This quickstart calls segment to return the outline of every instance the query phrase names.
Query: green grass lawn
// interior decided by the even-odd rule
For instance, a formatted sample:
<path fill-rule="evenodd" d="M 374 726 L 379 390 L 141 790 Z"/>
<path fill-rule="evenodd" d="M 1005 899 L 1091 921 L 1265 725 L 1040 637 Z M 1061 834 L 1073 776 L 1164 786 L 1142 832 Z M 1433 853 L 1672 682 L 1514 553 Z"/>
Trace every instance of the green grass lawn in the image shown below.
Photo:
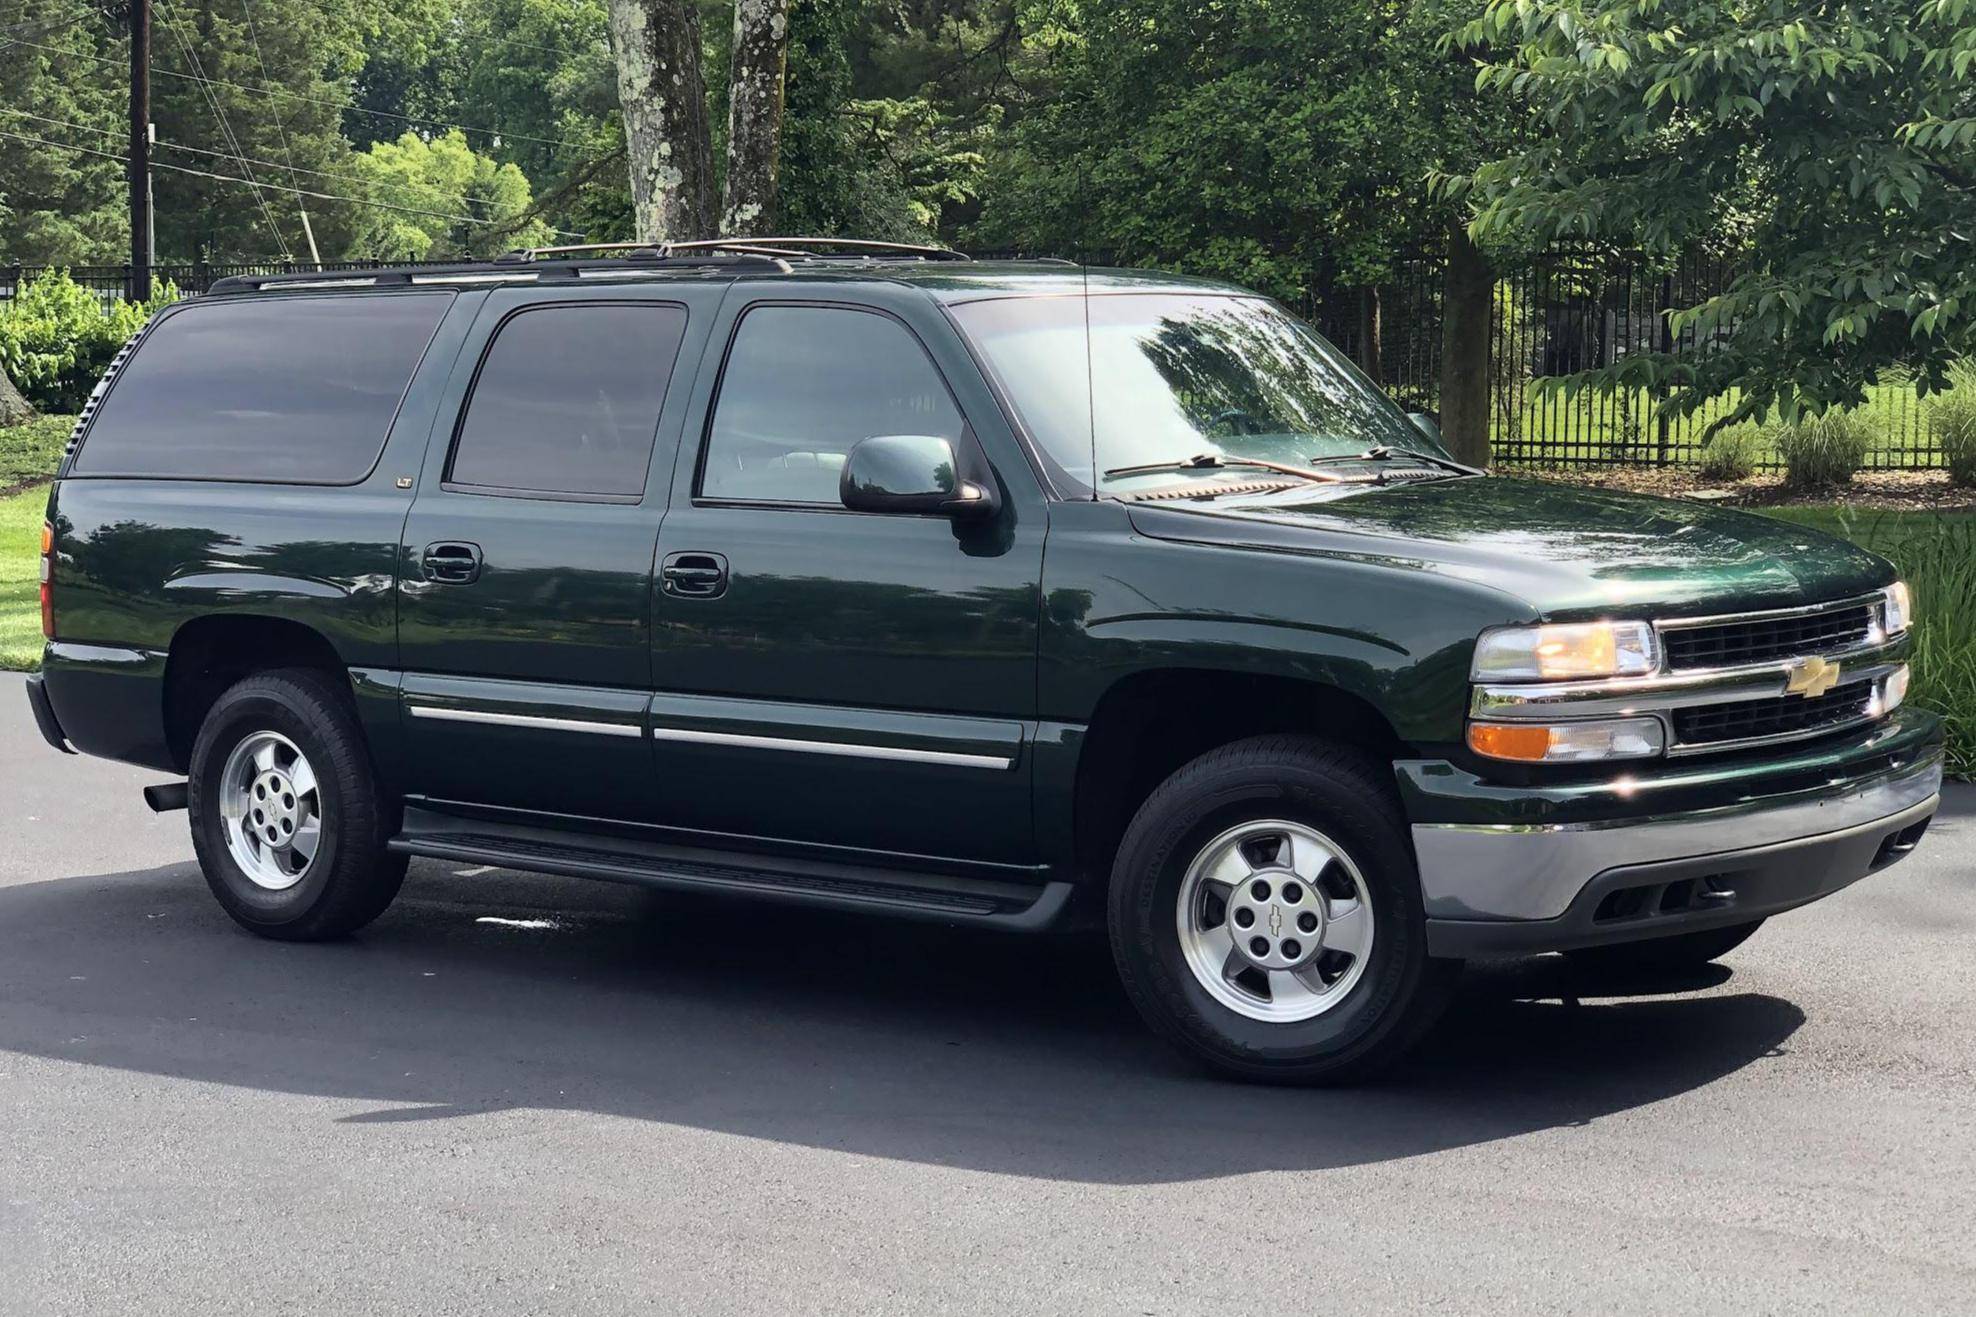
<path fill-rule="evenodd" d="M 29 670 L 39 665 L 42 645 L 38 596 L 39 570 L 38 559 L 39 537 L 47 501 L 47 488 L 39 487 L 0 499 L 0 669 Z"/>
<path fill-rule="evenodd" d="M 0 492 L 29 482 L 44 479 L 54 472 L 75 422 L 72 416 L 49 415 L 19 426 L 0 428 Z"/>

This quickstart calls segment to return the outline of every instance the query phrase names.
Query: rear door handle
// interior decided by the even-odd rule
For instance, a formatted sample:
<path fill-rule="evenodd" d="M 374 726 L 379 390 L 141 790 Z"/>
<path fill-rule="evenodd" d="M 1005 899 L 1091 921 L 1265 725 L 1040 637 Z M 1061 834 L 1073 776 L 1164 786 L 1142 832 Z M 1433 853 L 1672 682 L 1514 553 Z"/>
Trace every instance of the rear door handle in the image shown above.
<path fill-rule="evenodd" d="M 422 568 L 426 580 L 437 583 L 470 584 L 477 580 L 483 562 L 479 546 L 465 542 L 436 542 L 425 547 L 422 557 Z"/>
<path fill-rule="evenodd" d="M 667 595 L 680 598 L 711 599 L 720 597 L 727 590 L 729 575 L 727 559 L 721 554 L 697 551 L 686 551 L 667 555 L 661 565 L 661 589 Z"/>

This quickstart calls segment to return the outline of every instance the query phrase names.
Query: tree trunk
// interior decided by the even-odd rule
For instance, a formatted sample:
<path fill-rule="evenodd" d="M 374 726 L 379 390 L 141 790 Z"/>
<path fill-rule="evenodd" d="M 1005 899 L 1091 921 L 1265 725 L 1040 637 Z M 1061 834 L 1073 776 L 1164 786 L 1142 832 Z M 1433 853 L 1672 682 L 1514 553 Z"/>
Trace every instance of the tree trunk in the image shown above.
<path fill-rule="evenodd" d="M 720 234 L 767 236 L 774 226 L 781 125 L 783 119 L 788 31 L 788 0 L 735 0 L 726 175 L 720 222 Z"/>
<path fill-rule="evenodd" d="M 1382 308 L 1380 292 L 1376 285 L 1359 289 L 1358 328 L 1359 347 L 1358 363 L 1367 376 L 1384 389 L 1382 349 Z"/>
<path fill-rule="evenodd" d="M 4 368 L 0 366 L 0 427 L 17 425 L 32 419 L 36 413 L 12 383 Z"/>
<path fill-rule="evenodd" d="M 1471 465 L 1486 466 L 1490 459 L 1490 354 L 1492 325 L 1493 273 L 1485 257 L 1468 236 L 1465 227 L 1457 221 L 1449 235 L 1442 310 L 1443 332 L 1440 391 L 1440 427 L 1455 457 Z"/>
<path fill-rule="evenodd" d="M 608 0 L 609 27 L 627 141 L 630 181 L 639 240 L 656 242 L 692 240 L 714 236 L 715 212 L 710 135 L 698 13 L 693 0 Z"/>

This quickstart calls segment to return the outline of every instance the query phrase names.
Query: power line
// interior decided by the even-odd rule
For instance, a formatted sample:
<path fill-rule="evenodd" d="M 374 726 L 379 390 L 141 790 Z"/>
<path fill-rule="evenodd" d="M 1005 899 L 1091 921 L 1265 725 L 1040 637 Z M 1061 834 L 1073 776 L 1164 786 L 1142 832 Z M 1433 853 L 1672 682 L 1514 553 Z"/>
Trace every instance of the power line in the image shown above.
<path fill-rule="evenodd" d="M 513 131 L 468 125 L 430 118 L 373 109 L 348 101 L 335 101 L 281 88 L 262 87 L 219 79 L 203 79 L 180 71 L 161 68 L 153 70 L 160 75 L 194 82 L 204 81 L 211 85 L 268 97 L 283 97 L 300 102 L 403 122 L 455 129 L 465 132 L 585 150 L 584 144 L 568 139 L 544 137 Z M 89 52 L 50 46 L 26 40 L 17 40 L 15 44 L 105 64 L 122 67 L 122 61 L 108 59 Z"/>
<path fill-rule="evenodd" d="M 248 157 L 247 163 L 273 169 L 288 169 L 293 173 L 350 183 L 367 188 L 386 188 L 399 185 L 414 186 L 419 184 L 397 184 L 392 180 L 304 167 Z M 121 138 L 122 134 L 112 130 L 48 117 L 9 107 L 0 107 L 0 113 L 18 115 L 46 125 L 112 138 Z M 224 160 L 237 159 L 230 153 L 161 139 L 155 144 L 163 149 Z M 364 198 L 338 195 L 333 199 L 359 205 L 379 205 Z M 462 200 L 487 206 L 495 203 L 490 199 L 464 193 Z M 552 230 L 560 236 L 580 237 L 585 235 L 572 231 L 557 229 Z M 90 149 L 78 145 L 58 143 L 79 150 Z M 480 222 L 499 224 L 509 221 L 485 220 Z M 261 183 L 260 187 L 273 188 L 277 185 Z M 439 212 L 417 212 L 438 215 Z M 155 168 L 169 168 L 158 164 Z"/>
<path fill-rule="evenodd" d="M 242 177 L 182 166 L 154 163 L 151 168 L 214 180 L 241 184 L 271 191 L 453 221 L 500 228 L 504 222 L 473 216 L 452 214 L 329 193 L 289 187 L 270 183 L 253 183 Z M 43 147 L 70 150 L 121 162 L 127 158 L 123 155 L 70 143 L 58 142 L 0 129 L 0 136 Z M 228 158 L 221 153 L 209 153 Z"/>
<path fill-rule="evenodd" d="M 251 0 L 242 0 L 242 8 L 246 18 L 258 65 L 265 81 L 273 80 L 258 39 L 258 33 Z M 293 153 L 279 109 L 271 106 L 271 115 L 277 127 L 284 156 L 288 163 L 291 184 L 299 183 L 295 169 Z M 305 205 L 298 199 L 297 204 L 312 258 L 320 265 L 320 254 L 317 249 L 312 225 Z"/>
<path fill-rule="evenodd" d="M 258 207 L 284 258 L 292 257 L 292 251 L 282 234 L 258 182 L 246 160 L 238 139 L 211 83 L 204 75 L 203 66 L 168 0 L 159 0 L 163 6 L 162 15 L 197 77 L 202 91 L 219 124 L 223 140 L 232 148 L 249 185 L 253 187 Z"/>

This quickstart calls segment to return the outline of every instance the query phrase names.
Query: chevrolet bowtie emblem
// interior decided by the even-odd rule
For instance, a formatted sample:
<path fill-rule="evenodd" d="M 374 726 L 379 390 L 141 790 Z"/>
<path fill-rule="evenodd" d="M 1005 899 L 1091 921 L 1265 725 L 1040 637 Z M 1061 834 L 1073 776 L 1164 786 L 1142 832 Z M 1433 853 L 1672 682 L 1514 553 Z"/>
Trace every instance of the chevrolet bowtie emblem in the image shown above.
<path fill-rule="evenodd" d="M 1827 692 L 1837 683 L 1842 668 L 1839 663 L 1814 656 L 1798 660 L 1788 676 L 1786 693 L 1814 698 Z"/>

